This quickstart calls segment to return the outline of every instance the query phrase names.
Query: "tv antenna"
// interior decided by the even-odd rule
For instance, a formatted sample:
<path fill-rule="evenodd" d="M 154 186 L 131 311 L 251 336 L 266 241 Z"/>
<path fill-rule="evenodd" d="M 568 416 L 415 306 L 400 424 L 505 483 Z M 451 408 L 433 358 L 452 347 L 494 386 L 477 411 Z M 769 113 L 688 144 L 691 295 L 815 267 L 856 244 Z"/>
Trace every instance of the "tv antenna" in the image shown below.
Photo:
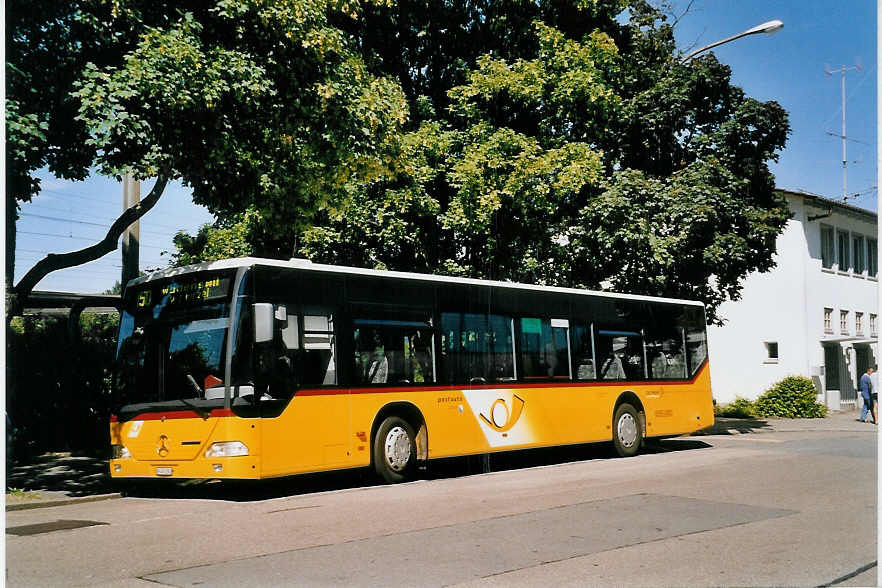
<path fill-rule="evenodd" d="M 847 166 L 846 145 L 847 141 L 846 128 L 846 72 L 852 70 L 859 71 L 862 69 L 859 61 L 856 65 L 848 67 L 844 65 L 837 69 L 831 69 L 827 64 L 825 67 L 825 73 L 828 77 L 834 74 L 841 74 L 842 116 L 842 130 L 841 134 L 842 146 L 842 159 L 843 181 L 842 196 L 844 201 L 848 198 L 847 187 Z"/>

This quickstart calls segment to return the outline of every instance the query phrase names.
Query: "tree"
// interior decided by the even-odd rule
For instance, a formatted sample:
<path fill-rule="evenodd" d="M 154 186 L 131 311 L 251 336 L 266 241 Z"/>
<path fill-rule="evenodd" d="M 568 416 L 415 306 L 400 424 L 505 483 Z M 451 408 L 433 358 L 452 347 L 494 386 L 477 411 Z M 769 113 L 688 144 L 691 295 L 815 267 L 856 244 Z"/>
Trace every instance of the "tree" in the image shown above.
<path fill-rule="evenodd" d="M 341 31 L 329 23 L 328 16 L 353 18 L 359 9 L 358 2 L 228 0 L 161 3 L 137 0 L 13 3 L 8 8 L 10 35 L 7 129 L 9 134 L 7 226 L 12 236 L 18 202 L 27 201 L 40 190 L 32 172 L 46 165 L 60 177 L 83 179 L 92 167 L 109 176 L 131 173 L 136 179 L 159 178 L 151 194 L 119 218 L 101 243 L 73 254 L 47 256 L 14 287 L 13 302 L 22 300 L 46 273 L 95 259 L 115 248 L 121 232 L 155 203 L 168 180 L 180 179 L 193 189 L 194 200 L 220 217 L 249 210 L 264 220 L 275 237 L 308 224 L 319 211 L 338 209 L 354 187 L 386 175 L 400 127 L 407 118 L 407 102 L 394 81 L 371 74 Z M 11 287 L 11 272 L 7 266 L 7 288 Z"/>
<path fill-rule="evenodd" d="M 372 37 L 367 26 L 356 27 L 366 62 L 398 77 L 412 105 L 411 130 L 402 138 L 397 177 L 357 188 L 350 206 L 335 214 L 321 215 L 313 226 L 293 230 L 281 240 L 247 219 L 223 226 L 237 235 L 239 250 L 265 255 L 297 253 L 317 260 L 364 266 L 597 288 L 606 281 L 620 291 L 703 300 L 712 321 L 721 302 L 738 298 L 745 275 L 772 267 L 775 241 L 790 213 L 776 193 L 767 161 L 774 160 L 790 132 L 786 114 L 776 102 L 758 102 L 730 83 L 730 71 L 711 54 L 682 65 L 666 16 L 640 0 L 629 1 L 629 21 L 617 18 L 626 3 L 600 0 L 593 2 L 518 2 L 502 5 L 427 3 L 425 12 L 394 14 L 382 7 L 370 11 L 367 18 L 389 17 L 374 29 L 400 31 L 391 42 Z M 454 31 L 452 49 L 434 48 L 423 39 L 435 30 Z M 190 240 L 189 259 L 200 259 L 199 242 Z M 208 228 L 200 236 L 207 244 L 213 237 Z"/>

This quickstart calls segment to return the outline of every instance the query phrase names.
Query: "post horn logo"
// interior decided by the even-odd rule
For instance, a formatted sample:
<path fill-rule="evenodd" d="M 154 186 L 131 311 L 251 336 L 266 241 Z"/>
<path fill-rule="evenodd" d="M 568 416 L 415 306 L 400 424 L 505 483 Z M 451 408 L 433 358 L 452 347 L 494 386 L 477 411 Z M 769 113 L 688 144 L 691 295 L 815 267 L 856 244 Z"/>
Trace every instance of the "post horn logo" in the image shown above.
<path fill-rule="evenodd" d="M 165 435 L 161 435 L 158 440 L 157 454 L 161 457 L 168 456 L 169 450 L 166 443 L 170 439 Z"/>
<path fill-rule="evenodd" d="M 497 432 L 504 433 L 512 429 L 519 419 L 525 405 L 525 401 L 517 395 L 513 395 L 511 413 L 504 399 L 500 398 L 496 399 L 490 408 L 490 419 L 482 413 L 478 414 L 485 422 L 489 426 Z"/>

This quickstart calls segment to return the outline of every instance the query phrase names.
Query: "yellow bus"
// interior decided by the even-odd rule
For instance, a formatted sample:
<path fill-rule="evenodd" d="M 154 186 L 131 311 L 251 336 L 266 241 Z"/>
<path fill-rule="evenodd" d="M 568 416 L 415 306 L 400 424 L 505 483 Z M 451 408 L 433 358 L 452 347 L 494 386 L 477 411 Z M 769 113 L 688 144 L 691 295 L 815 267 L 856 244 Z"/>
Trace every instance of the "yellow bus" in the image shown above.
<path fill-rule="evenodd" d="M 161 271 L 130 282 L 125 290 L 115 371 L 114 414 L 109 425 L 112 448 L 111 473 L 115 479 L 255 479 L 369 466 L 387 483 L 412 479 L 431 459 L 594 442 L 612 442 L 620 456 L 635 456 L 645 438 L 685 434 L 713 425 L 704 310 L 699 302 L 541 286 L 313 264 L 302 260 L 282 261 L 242 258 Z"/>

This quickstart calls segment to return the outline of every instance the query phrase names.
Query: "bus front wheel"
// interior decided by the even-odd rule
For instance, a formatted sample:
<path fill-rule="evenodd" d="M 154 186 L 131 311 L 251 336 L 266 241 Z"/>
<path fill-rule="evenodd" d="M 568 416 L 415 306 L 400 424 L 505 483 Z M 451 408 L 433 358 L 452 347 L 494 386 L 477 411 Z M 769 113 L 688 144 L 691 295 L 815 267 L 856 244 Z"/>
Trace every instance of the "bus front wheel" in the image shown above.
<path fill-rule="evenodd" d="M 641 446 L 643 434 L 639 412 L 630 404 L 626 403 L 622 403 L 616 410 L 613 420 L 613 443 L 618 454 L 622 457 L 630 457 L 637 454 Z"/>
<path fill-rule="evenodd" d="M 406 481 L 412 478 L 416 469 L 417 450 L 414 429 L 408 422 L 398 416 L 390 416 L 383 421 L 379 427 L 374 438 L 373 454 L 374 458 L 374 467 L 378 475 L 388 483 L 397 483 Z"/>

